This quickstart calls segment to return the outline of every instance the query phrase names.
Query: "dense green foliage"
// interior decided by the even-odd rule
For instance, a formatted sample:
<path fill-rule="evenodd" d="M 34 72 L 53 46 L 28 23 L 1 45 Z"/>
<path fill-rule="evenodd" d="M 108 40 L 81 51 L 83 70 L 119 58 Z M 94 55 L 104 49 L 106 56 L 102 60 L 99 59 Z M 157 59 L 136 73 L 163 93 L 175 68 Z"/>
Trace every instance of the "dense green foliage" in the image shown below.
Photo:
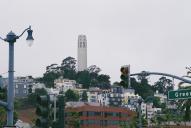
<path fill-rule="evenodd" d="M 69 128 L 80 128 L 80 116 L 78 112 L 67 112 L 66 115 L 70 116 L 70 118 L 67 122 L 66 127 Z"/>
<path fill-rule="evenodd" d="M 87 102 L 88 100 L 87 92 L 85 90 L 82 94 L 82 101 Z"/>
<path fill-rule="evenodd" d="M 77 82 L 78 83 L 83 85 L 83 88 L 95 87 L 99 87 L 104 89 L 110 87 L 110 76 L 108 75 L 103 74 L 99 74 L 101 70 L 100 68 L 95 65 L 91 65 L 87 70 L 81 71 L 78 72 L 76 69 L 76 60 L 72 57 L 67 57 L 62 61 L 61 65 L 54 64 L 50 64 L 52 65 L 46 67 L 46 71 L 43 76 L 42 78 L 38 78 L 39 81 L 45 83 L 46 87 L 53 87 L 54 85 L 54 80 L 62 76 L 64 78 L 70 79 L 72 80 L 76 80 Z"/>
<path fill-rule="evenodd" d="M 179 100 L 178 103 L 178 107 L 181 111 L 185 113 L 183 117 L 184 121 L 191 121 L 191 99 L 187 99 L 183 100 Z M 179 89 L 191 89 L 191 86 L 180 86 L 185 83 L 184 82 L 180 82 L 179 85 Z M 191 74 L 190 76 L 191 71 L 191 67 L 186 67 L 187 71 L 187 75 L 183 77 L 191 78 Z"/>
<path fill-rule="evenodd" d="M 66 102 L 71 101 L 78 101 L 79 99 L 79 94 L 78 94 L 72 90 L 71 91 L 70 89 L 66 91 L 65 94 L 65 100 Z"/>
<path fill-rule="evenodd" d="M 47 95 L 47 91 L 43 88 L 39 89 L 35 89 L 35 93 L 32 93 L 28 95 L 28 98 L 27 105 L 35 106 L 37 102 L 37 100 L 36 102 L 37 96 L 46 95 Z"/>
<path fill-rule="evenodd" d="M 173 90 L 174 86 L 172 82 L 172 80 L 166 78 L 166 77 L 163 77 L 159 78 L 159 80 L 153 85 L 155 92 L 157 89 L 159 93 L 166 94 L 166 96 L 169 90 Z"/>
<path fill-rule="evenodd" d="M 7 113 L 5 108 L 4 107 L 0 107 L 0 127 L 4 127 L 2 126 L 6 124 L 6 117 L 7 119 L 6 115 Z M 6 88 L 1 88 L 0 86 L 0 100 L 7 102 L 6 101 L 7 97 L 6 93 L 7 95 L 7 91 Z M 14 113 L 14 124 L 18 118 L 17 112 L 15 110 Z M 15 101 L 14 105 L 15 103 L 15 108 L 17 108 L 17 105 Z"/>
<path fill-rule="evenodd" d="M 146 78 L 139 81 L 138 82 L 135 78 L 131 78 L 131 86 L 134 90 L 135 88 L 135 93 L 139 94 L 143 99 L 145 99 L 149 96 L 154 96 L 154 92 L 152 86 L 149 84 L 147 79 Z"/>
<path fill-rule="evenodd" d="M 5 108 L 1 107 L 0 108 L 0 127 L 2 127 L 6 122 L 6 112 Z M 6 101 L 6 94 L 7 92 L 5 88 L 0 88 L 0 99 L 4 101 Z"/>

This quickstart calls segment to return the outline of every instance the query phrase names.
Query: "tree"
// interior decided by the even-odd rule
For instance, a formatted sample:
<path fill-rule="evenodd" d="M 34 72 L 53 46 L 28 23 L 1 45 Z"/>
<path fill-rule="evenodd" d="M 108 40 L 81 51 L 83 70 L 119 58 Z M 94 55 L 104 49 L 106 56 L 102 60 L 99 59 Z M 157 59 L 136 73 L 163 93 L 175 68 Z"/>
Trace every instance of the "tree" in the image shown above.
<path fill-rule="evenodd" d="M 63 60 L 60 66 L 56 64 L 52 64 L 46 67 L 46 72 L 43 74 L 43 78 L 37 78 L 36 80 L 40 82 L 43 82 L 46 86 L 47 87 L 53 87 L 54 85 L 54 80 L 59 78 L 61 76 L 64 78 L 74 80 L 78 81 L 76 82 L 83 85 L 83 88 L 95 87 L 99 87 L 104 89 L 106 88 L 110 88 L 110 76 L 108 75 L 103 74 L 99 74 L 101 70 L 98 66 L 94 65 L 91 65 L 91 66 L 87 68 L 87 70 L 77 72 L 76 69 L 76 62 L 75 58 L 69 56 Z"/>
<path fill-rule="evenodd" d="M 4 108 L 2 107 L 0 107 L 0 127 L 4 127 L 2 126 L 6 124 L 6 112 Z"/>
<path fill-rule="evenodd" d="M 80 117 L 78 112 L 67 112 L 67 116 L 68 114 L 69 116 L 68 120 L 69 119 L 67 122 L 66 127 L 69 128 L 80 128 Z"/>
<path fill-rule="evenodd" d="M 68 56 L 70 57 L 65 58 L 62 62 L 61 65 L 61 69 L 64 69 L 67 70 L 65 69 L 70 70 L 76 71 L 76 62 L 75 58 Z"/>
<path fill-rule="evenodd" d="M 85 90 L 82 94 L 82 100 L 83 102 L 87 102 L 88 100 L 87 92 Z"/>
<path fill-rule="evenodd" d="M 99 87 L 100 88 L 105 89 L 110 87 L 110 76 L 108 75 L 102 74 L 98 75 L 100 74 L 97 74 L 101 69 L 94 65 L 92 67 L 87 70 L 81 71 L 77 73 L 77 82 L 83 85 L 83 88 L 95 87 Z"/>
<path fill-rule="evenodd" d="M 51 64 L 51 65 L 46 67 L 46 73 L 51 72 L 57 73 L 60 72 L 58 64 Z"/>
<path fill-rule="evenodd" d="M 71 57 L 68 57 L 66 58 L 62 61 L 60 69 L 61 69 L 61 72 L 63 72 L 63 76 L 64 78 L 73 79 L 73 80 L 76 79 L 76 62 L 75 58 Z"/>
<path fill-rule="evenodd" d="M 28 95 L 28 104 L 34 106 L 35 106 L 37 102 L 36 103 L 37 96 L 46 95 L 47 95 L 47 91 L 43 88 L 39 89 L 35 89 L 35 93 L 32 93 Z"/>
<path fill-rule="evenodd" d="M 0 106 L 0 127 L 4 127 L 2 126 L 6 124 L 6 109 L 5 108 Z M 7 89 L 5 88 L 1 88 L 0 86 L 0 98 L 1 100 L 6 102 L 7 97 L 6 93 L 7 95 Z M 17 121 L 18 117 L 18 115 L 16 111 L 14 111 L 14 120 L 13 118 L 14 123 Z M 16 105 L 15 106 L 16 108 Z"/>
<path fill-rule="evenodd" d="M 181 111 L 185 111 L 184 112 L 183 120 L 186 121 L 190 121 L 191 119 L 191 114 L 190 116 L 191 112 L 191 109 L 190 111 L 191 107 L 191 100 L 189 99 L 182 100 L 184 99 L 178 101 L 178 107 Z M 187 86 L 189 87 L 181 87 L 178 89 L 191 89 L 191 86 Z"/>
<path fill-rule="evenodd" d="M 174 86 L 172 82 L 172 80 L 168 79 L 165 77 L 160 77 L 162 78 L 158 78 L 160 79 L 155 83 L 153 87 L 154 87 L 154 91 L 158 90 L 160 94 L 161 93 L 166 94 L 169 92 L 167 91 L 173 90 L 174 87 L 172 86 Z"/>
<path fill-rule="evenodd" d="M 51 88 L 49 87 L 54 87 L 54 80 L 58 78 L 59 78 L 60 74 L 59 74 L 55 72 L 47 72 L 43 74 L 43 83 L 46 85 L 44 86 Z"/>
<path fill-rule="evenodd" d="M 140 95 L 143 99 L 145 99 L 149 96 L 153 96 L 154 94 L 153 89 L 152 91 L 152 87 L 148 82 L 147 78 L 141 79 L 140 78 L 138 83 L 137 80 L 135 78 L 131 78 L 131 86 L 134 90 L 135 88 L 135 93 Z"/>
<path fill-rule="evenodd" d="M 79 94 L 78 94 L 72 90 L 70 89 L 66 91 L 65 94 L 65 100 L 66 102 L 71 101 L 78 101 L 79 99 Z"/>
<path fill-rule="evenodd" d="M 95 65 L 90 65 L 92 66 L 89 66 L 87 70 L 89 73 L 93 73 L 97 74 L 102 70 L 100 68 Z"/>
<path fill-rule="evenodd" d="M 99 75 L 97 79 L 98 83 L 98 87 L 100 87 L 102 89 L 106 89 L 110 88 L 110 79 L 109 81 L 110 77 L 109 75 L 102 74 L 100 75 Z"/>
<path fill-rule="evenodd" d="M 1 107 L 0 108 L 0 127 L 3 127 L 4 124 L 6 124 L 6 112 L 5 108 Z M 1 88 L 0 86 L 0 99 L 4 101 L 6 101 L 7 97 L 6 92 L 7 94 L 7 92 L 6 88 Z"/>
<path fill-rule="evenodd" d="M 5 88 L 1 88 L 0 86 L 0 99 L 4 101 L 6 101 L 7 97 L 7 94 L 6 96 L 7 92 L 7 89 Z"/>
<path fill-rule="evenodd" d="M 191 119 L 191 114 L 190 116 L 191 112 L 191 109 L 190 111 L 191 107 L 191 100 L 189 99 L 185 100 L 179 100 L 178 102 L 178 106 L 181 110 L 185 110 L 184 118 L 183 116 L 184 121 L 190 121 Z M 191 89 L 191 86 L 185 86 L 187 87 L 180 86 L 185 82 L 180 82 L 178 86 L 179 86 L 179 89 Z M 191 78 L 190 74 L 191 72 L 191 67 L 186 67 L 187 71 L 187 75 L 183 77 L 186 77 Z"/>
<path fill-rule="evenodd" d="M 89 72 L 85 70 L 86 71 L 81 71 L 77 73 L 77 82 L 83 85 L 83 88 L 89 88 L 91 80 L 91 78 Z"/>

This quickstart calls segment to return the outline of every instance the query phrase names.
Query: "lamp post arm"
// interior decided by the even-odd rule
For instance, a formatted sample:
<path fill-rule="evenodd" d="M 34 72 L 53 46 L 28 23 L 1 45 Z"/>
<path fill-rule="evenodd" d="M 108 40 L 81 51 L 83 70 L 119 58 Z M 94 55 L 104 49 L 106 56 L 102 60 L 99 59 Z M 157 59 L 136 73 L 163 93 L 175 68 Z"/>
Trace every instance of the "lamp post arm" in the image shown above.
<path fill-rule="evenodd" d="M 0 38 L 0 39 L 4 41 L 6 40 L 1 37 Z"/>
<path fill-rule="evenodd" d="M 2 106 L 6 108 L 7 109 L 8 104 L 6 104 L 8 103 L 0 100 L 0 106 Z"/>
<path fill-rule="evenodd" d="M 31 26 L 30 26 L 24 30 L 19 36 L 16 37 L 19 38 L 26 32 L 26 31 L 31 29 Z"/>

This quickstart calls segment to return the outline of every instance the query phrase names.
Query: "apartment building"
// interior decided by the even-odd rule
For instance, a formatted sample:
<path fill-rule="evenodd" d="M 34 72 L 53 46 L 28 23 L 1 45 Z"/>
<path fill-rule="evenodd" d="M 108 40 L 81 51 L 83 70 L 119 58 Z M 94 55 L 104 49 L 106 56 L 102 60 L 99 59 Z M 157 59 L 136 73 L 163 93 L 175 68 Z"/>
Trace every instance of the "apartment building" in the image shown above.
<path fill-rule="evenodd" d="M 60 91 L 65 92 L 70 89 L 72 90 L 76 88 L 75 85 L 76 85 L 76 81 L 75 80 L 63 79 L 63 77 L 61 77 L 55 80 L 54 81 L 54 87 Z"/>
<path fill-rule="evenodd" d="M 34 81 L 32 77 L 28 76 L 29 77 L 16 77 L 14 80 L 15 89 L 14 94 L 16 98 L 26 98 L 28 96 L 29 92 L 29 88 L 33 89 L 32 88 L 34 84 Z"/>
<path fill-rule="evenodd" d="M 77 122 L 75 123 L 79 122 L 80 128 L 104 128 L 120 128 L 122 124 L 123 125 L 128 125 L 128 124 L 135 115 L 136 115 L 135 112 L 131 111 L 127 109 L 115 107 L 96 106 L 91 106 L 86 104 L 86 105 L 78 107 L 74 107 L 66 108 L 65 119 L 66 123 L 65 121 L 66 128 L 75 128 L 74 123 L 75 119 Z"/>

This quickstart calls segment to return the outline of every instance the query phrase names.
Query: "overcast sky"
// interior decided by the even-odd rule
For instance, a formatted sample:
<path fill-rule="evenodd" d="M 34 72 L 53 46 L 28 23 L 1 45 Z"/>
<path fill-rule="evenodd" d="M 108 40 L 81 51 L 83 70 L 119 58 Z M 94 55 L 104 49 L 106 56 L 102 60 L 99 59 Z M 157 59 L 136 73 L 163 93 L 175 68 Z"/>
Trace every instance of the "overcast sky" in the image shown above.
<path fill-rule="evenodd" d="M 190 50 L 191 48 L 191 0 L 0 0 L 0 33 L 1 37 L 5 37 L 7 33 L 11 30 L 17 34 L 20 34 L 27 26 L 32 25 L 35 41 L 32 47 L 28 47 L 25 42 L 26 34 L 15 43 L 15 76 L 22 76 L 31 75 L 35 77 L 42 76 L 45 71 L 46 66 L 55 63 L 60 64 L 63 59 L 69 56 L 71 56 L 77 59 L 77 38 L 79 34 L 84 34 L 87 36 L 88 54 L 88 66 L 95 64 L 102 69 L 101 73 L 110 75 L 112 82 L 119 81 L 120 71 L 120 66 L 122 65 L 131 64 L 131 73 L 136 73 L 144 70 L 149 71 L 155 71 L 174 74 L 180 76 L 184 75 L 186 73 L 185 66 L 191 66 Z M 0 40 L 0 74 L 8 71 L 8 44 Z"/>

